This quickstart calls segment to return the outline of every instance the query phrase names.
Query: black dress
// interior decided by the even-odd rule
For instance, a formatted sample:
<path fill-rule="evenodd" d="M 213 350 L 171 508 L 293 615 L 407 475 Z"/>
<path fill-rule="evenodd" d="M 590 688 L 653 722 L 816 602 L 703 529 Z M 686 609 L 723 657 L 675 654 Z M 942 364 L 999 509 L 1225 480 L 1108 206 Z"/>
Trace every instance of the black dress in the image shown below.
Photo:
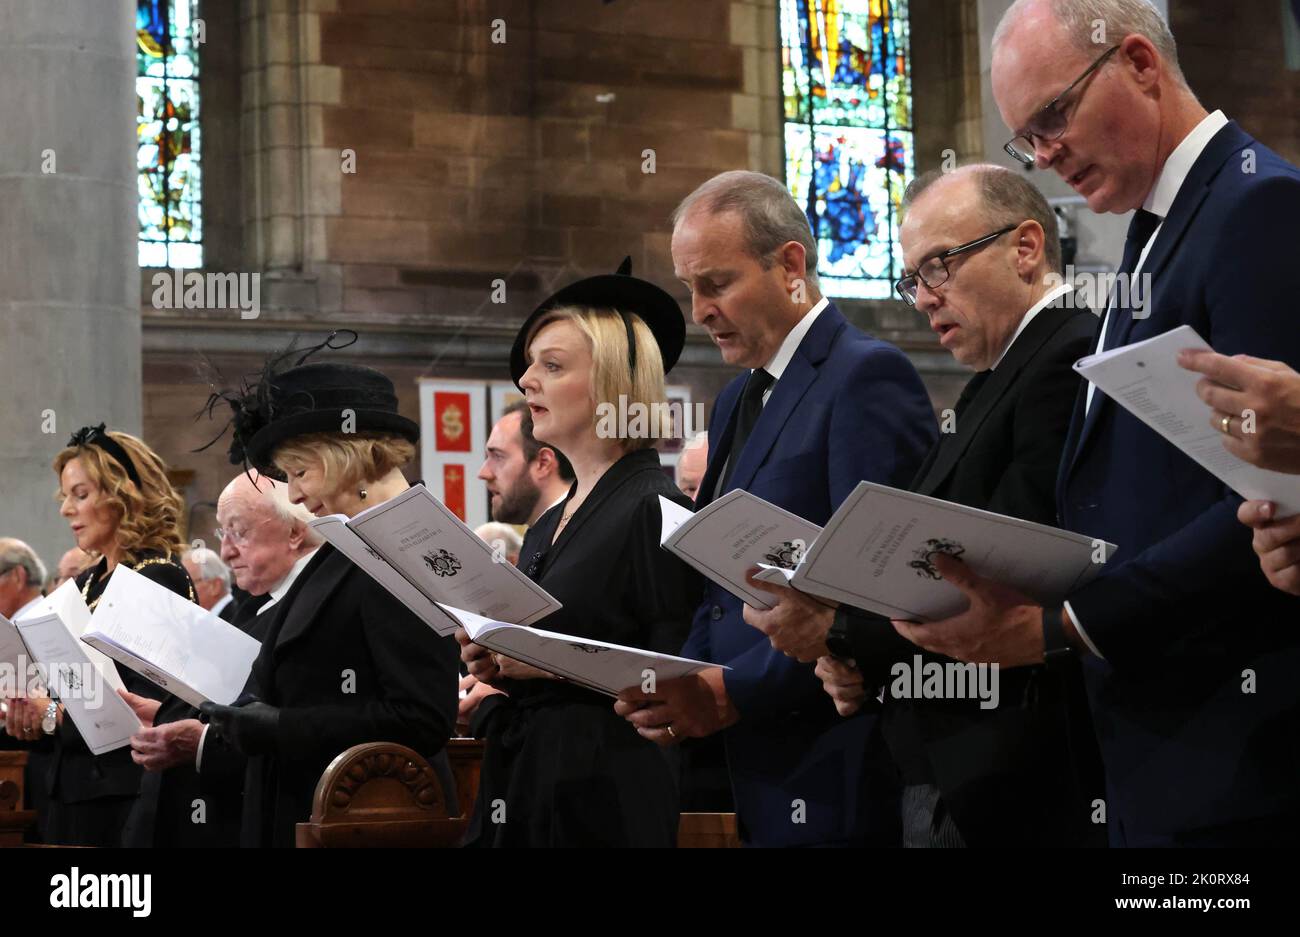
<path fill-rule="evenodd" d="M 478 801 L 466 846 L 673 846 L 679 815 L 675 769 L 665 753 L 614 712 L 612 698 L 559 680 L 537 679 L 505 682 L 508 697 L 490 697 L 473 733 L 487 738 Z M 660 494 L 687 508 L 691 502 L 664 476 L 656 450 L 642 450 L 625 455 L 605 472 L 552 546 L 553 536 L 570 497 L 544 514 L 528 532 L 520 556 L 530 558 L 525 571 L 565 606 L 538 624 L 547 630 L 673 654 L 680 652 L 702 589 L 695 572 L 660 547 Z"/>
<path fill-rule="evenodd" d="M 356 744 L 395 741 L 427 757 L 442 751 L 452 731 L 456 716 L 459 654 L 454 639 L 438 635 L 346 557 L 327 544 L 320 547 L 283 598 L 273 607 L 260 654 L 253 666 L 250 685 L 261 700 L 280 709 L 275 751 L 248 758 L 241 830 L 241 845 L 293 847 L 296 823 L 309 821 L 315 787 L 331 759 Z"/>
<path fill-rule="evenodd" d="M 66 714 L 56 731 L 50 768 L 46 779 L 48 795 L 46 841 L 54 845 L 119 846 L 125 824 L 139 793 L 143 770 L 133 762 L 129 745 L 98 756 L 92 755 L 71 718 Z M 134 563 L 125 563 L 144 577 L 194 601 L 193 585 L 179 558 L 146 552 Z M 74 580 L 92 611 L 110 578 L 105 576 L 107 561 L 103 560 Z M 170 696 L 154 683 L 124 667 L 117 668 L 128 692 L 163 701 Z"/>

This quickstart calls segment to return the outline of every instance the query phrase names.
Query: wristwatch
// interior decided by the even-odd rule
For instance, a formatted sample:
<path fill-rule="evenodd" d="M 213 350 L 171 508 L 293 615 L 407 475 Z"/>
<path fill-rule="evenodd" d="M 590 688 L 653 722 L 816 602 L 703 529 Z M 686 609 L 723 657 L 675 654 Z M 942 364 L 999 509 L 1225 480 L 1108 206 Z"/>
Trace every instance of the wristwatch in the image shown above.
<path fill-rule="evenodd" d="M 833 621 L 825 639 L 825 643 L 832 657 L 838 661 L 848 663 L 854 660 L 854 651 L 848 635 L 848 617 L 843 606 L 835 610 Z"/>
<path fill-rule="evenodd" d="M 57 729 L 58 702 L 51 700 L 47 707 L 41 722 L 41 728 L 45 735 L 52 735 Z"/>
<path fill-rule="evenodd" d="M 1042 625 L 1044 641 L 1044 663 L 1051 663 L 1069 656 L 1074 650 L 1067 639 L 1063 622 L 1064 607 L 1043 607 L 1042 612 Z"/>

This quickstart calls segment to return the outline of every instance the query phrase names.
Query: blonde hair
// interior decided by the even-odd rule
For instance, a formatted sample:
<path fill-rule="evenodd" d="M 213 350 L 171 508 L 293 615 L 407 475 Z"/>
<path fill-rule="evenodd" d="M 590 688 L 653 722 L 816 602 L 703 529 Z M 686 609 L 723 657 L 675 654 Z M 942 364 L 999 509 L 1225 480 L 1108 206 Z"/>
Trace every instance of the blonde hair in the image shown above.
<path fill-rule="evenodd" d="M 333 432 L 306 434 L 294 437 L 276 447 L 271 458 L 277 467 L 287 472 L 293 467 L 320 464 L 326 482 L 338 490 L 381 479 L 395 468 L 400 468 L 412 460 L 416 452 L 414 444 L 402 437 L 385 433 L 361 433 L 349 434 Z"/>
<path fill-rule="evenodd" d="M 141 440 L 129 434 L 109 430 L 107 435 L 123 448 L 134 465 L 141 481 L 140 487 L 131 480 L 123 466 L 105 450 L 92 444 L 66 447 L 56 457 L 52 465 L 60 480 L 64 467 L 75 458 L 79 460 L 87 475 L 100 491 L 102 504 L 115 515 L 118 549 L 128 562 L 135 563 L 147 552 L 158 552 L 167 557 L 180 554 L 186 545 L 183 530 L 184 501 L 169 481 L 165 462 Z M 54 497 L 61 498 L 61 490 Z"/>
<path fill-rule="evenodd" d="M 657 417 L 661 425 L 651 425 L 643 438 L 626 438 L 622 440 L 626 452 L 653 447 L 657 439 L 670 437 L 674 431 L 667 404 L 663 361 L 657 341 L 645 322 L 636 313 L 621 313 L 612 309 L 570 306 L 555 308 L 539 319 L 528 335 L 525 347 L 529 348 L 541 329 L 550 324 L 565 321 L 573 323 L 585 337 L 592 357 L 590 392 L 595 407 L 605 403 L 619 409 L 621 399 L 629 408 L 636 403 L 644 406 L 651 419 Z M 636 368 L 634 374 L 629 373 L 627 332 L 622 315 L 630 319 L 636 344 Z M 593 423 L 598 417 L 593 409 Z"/>

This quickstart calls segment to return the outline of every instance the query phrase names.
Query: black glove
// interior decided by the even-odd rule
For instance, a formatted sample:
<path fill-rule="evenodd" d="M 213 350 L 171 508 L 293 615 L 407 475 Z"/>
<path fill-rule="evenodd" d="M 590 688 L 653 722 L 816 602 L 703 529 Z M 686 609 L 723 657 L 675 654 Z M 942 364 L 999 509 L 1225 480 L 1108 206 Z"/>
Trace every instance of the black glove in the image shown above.
<path fill-rule="evenodd" d="M 280 710 L 260 701 L 254 700 L 240 706 L 224 706 L 209 701 L 200 706 L 200 713 L 213 729 L 233 747 L 245 755 L 260 755 L 273 751 L 276 747 L 278 725 Z"/>

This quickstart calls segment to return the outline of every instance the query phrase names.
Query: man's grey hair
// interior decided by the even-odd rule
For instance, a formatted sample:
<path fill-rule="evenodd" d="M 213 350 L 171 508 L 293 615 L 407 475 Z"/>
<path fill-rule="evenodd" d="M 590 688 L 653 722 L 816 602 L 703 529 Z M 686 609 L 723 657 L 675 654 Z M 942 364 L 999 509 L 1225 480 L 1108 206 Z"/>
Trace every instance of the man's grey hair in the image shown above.
<path fill-rule="evenodd" d="M 315 517 L 301 504 L 295 504 L 290 501 L 287 484 L 275 480 L 260 474 L 257 479 L 257 486 L 262 492 L 263 501 L 273 510 L 274 514 L 292 529 L 302 528 L 305 546 L 310 547 L 318 546 L 323 540 L 309 524 Z M 266 487 L 267 483 L 271 484 L 268 491 Z"/>
<path fill-rule="evenodd" d="M 40 590 L 45 584 L 47 573 L 46 568 L 33 548 L 21 540 L 4 538 L 0 540 L 0 574 L 11 569 L 20 567 L 25 570 L 28 587 Z"/>
<path fill-rule="evenodd" d="M 475 532 L 479 538 L 490 545 L 495 546 L 496 542 L 500 541 L 506 553 L 517 553 L 522 547 L 523 540 L 519 533 L 510 525 L 500 522 L 489 522 L 480 526 Z"/>
<path fill-rule="evenodd" d="M 683 452 L 692 450 L 704 447 L 708 445 L 708 435 L 707 431 L 700 431 L 692 436 L 686 443 L 683 448 Z"/>
<path fill-rule="evenodd" d="M 819 292 L 817 272 L 818 250 L 807 215 L 783 183 L 770 176 L 753 171 L 735 170 L 722 173 L 708 180 L 683 199 L 671 216 L 674 230 L 684 218 L 697 210 L 713 215 L 734 212 L 740 216 L 744 228 L 746 252 L 769 270 L 773 264 L 775 251 L 792 240 L 804 246 L 806 259 L 805 280 L 811 291 Z"/>
<path fill-rule="evenodd" d="M 1062 26 L 1072 46 L 1082 53 L 1095 57 L 1130 34 L 1140 34 L 1152 43 L 1177 84 L 1187 88 L 1187 83 L 1179 64 L 1176 43 L 1170 28 L 1158 10 L 1147 0 L 1049 0 L 1049 7 L 1054 17 Z M 1029 7 L 1040 0 L 1017 0 L 1003 16 L 994 33 L 991 45 L 996 47 Z M 1102 44 L 1095 41 L 1100 27 L 1104 29 Z"/>
<path fill-rule="evenodd" d="M 981 204 L 989 232 L 1028 220 L 1036 221 L 1044 231 L 1044 253 L 1049 270 L 1058 274 L 1064 272 L 1058 226 L 1055 214 L 1043 195 L 1023 174 L 998 165 L 981 163 L 964 167 L 957 172 L 973 174 L 976 179 Z M 907 209 L 931 186 L 947 175 L 939 170 L 933 170 L 916 178 L 908 185 L 903 197 L 903 209 Z"/>
<path fill-rule="evenodd" d="M 215 551 L 204 547 L 198 547 L 186 551 L 185 556 L 198 570 L 198 579 L 203 580 L 220 580 L 228 590 L 231 580 L 231 571 Z"/>

